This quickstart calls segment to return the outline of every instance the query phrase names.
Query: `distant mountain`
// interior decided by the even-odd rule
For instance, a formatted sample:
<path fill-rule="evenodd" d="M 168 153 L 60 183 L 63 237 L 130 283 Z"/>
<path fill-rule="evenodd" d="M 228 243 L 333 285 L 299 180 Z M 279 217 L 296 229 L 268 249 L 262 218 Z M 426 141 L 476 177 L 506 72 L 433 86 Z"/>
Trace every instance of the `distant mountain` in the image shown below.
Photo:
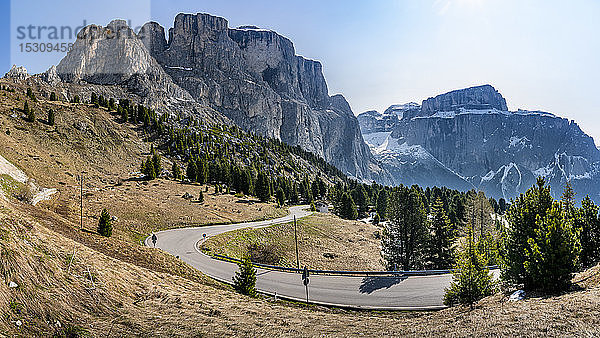
<path fill-rule="evenodd" d="M 149 104 L 176 106 L 187 102 L 189 112 L 200 115 L 204 119 L 214 119 L 216 111 L 225 118 L 219 119 L 231 121 L 247 131 L 279 139 L 291 145 L 297 145 L 322 157 L 348 175 L 362 179 L 385 180 L 385 172 L 378 166 L 362 138 L 358 122 L 343 95 L 330 96 L 320 63 L 297 55 L 290 40 L 272 31 L 252 26 L 229 28 L 226 19 L 206 14 L 177 14 L 173 28 L 169 28 L 167 41 L 164 28 L 155 22 L 146 23 L 137 35 L 123 21 L 115 20 L 105 27 L 90 25 L 81 31 L 72 49 L 56 68 L 62 81 L 122 86 L 137 94 L 151 98 Z"/>
<path fill-rule="evenodd" d="M 421 106 L 413 104 L 392 106 L 383 113 L 371 111 L 360 114 L 358 118 L 364 138 L 376 158 L 383 162 L 386 169 L 390 171 L 396 184 L 420 184 L 424 186 L 441 185 L 463 190 L 471 188 L 480 189 L 493 197 L 510 199 L 525 191 L 534 183 L 537 176 L 544 176 L 552 187 L 555 196 L 559 196 L 566 181 L 571 181 L 580 199 L 587 195 L 600 203 L 600 153 L 592 138 L 584 133 L 576 123 L 547 112 L 522 110 L 508 111 L 505 99 L 490 84 L 454 91 L 424 100 Z"/>

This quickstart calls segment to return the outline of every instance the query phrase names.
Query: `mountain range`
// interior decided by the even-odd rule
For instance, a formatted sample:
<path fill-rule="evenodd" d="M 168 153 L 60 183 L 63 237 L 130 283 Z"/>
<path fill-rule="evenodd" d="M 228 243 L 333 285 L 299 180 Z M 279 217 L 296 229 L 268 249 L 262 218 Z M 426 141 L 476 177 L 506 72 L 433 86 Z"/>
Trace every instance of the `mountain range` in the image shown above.
<path fill-rule="evenodd" d="M 535 183 L 537 176 L 545 177 L 553 189 L 553 194 L 558 197 L 567 181 L 571 182 L 580 199 L 587 194 L 596 201 L 600 201 L 600 153 L 592 138 L 584 133 L 576 123 L 547 112 L 522 110 L 509 111 L 505 100 L 497 90 L 488 84 L 449 92 L 424 100 L 421 105 L 414 103 L 390 106 L 385 112 L 367 111 L 358 116 L 363 136 L 374 155 L 392 175 L 395 184 L 417 184 L 425 186 L 442 185 L 458 189 L 478 189 L 493 197 L 508 200 L 517 196 Z"/>
<path fill-rule="evenodd" d="M 88 97 L 92 91 L 116 98 L 134 98 L 159 112 L 178 117 L 177 121 L 192 126 L 198 123 L 216 123 L 235 124 L 247 131 L 274 138 L 317 154 L 349 176 L 360 180 L 396 185 L 447 186 L 458 190 L 479 189 L 496 198 L 514 198 L 533 184 L 537 176 L 546 177 L 556 196 L 567 181 L 571 181 L 580 198 L 586 195 L 600 203 L 600 153 L 592 138 L 584 133 L 576 123 L 547 112 L 521 110 L 509 111 L 505 98 L 490 85 L 456 90 L 415 103 L 390 106 L 385 112 L 369 111 L 355 117 L 346 99 L 340 94 L 330 96 L 320 62 L 296 55 L 293 43 L 287 38 L 273 31 L 252 26 L 230 28 L 226 19 L 208 14 L 177 14 L 173 27 L 167 30 L 156 22 L 146 23 L 137 34 L 122 20 L 114 20 L 106 26 L 90 25 L 80 31 L 72 48 L 56 67 L 51 68 L 40 77 L 67 99 L 77 95 Z M 23 76 L 23 71 L 15 68 L 8 75 L 18 78 Z"/>
<path fill-rule="evenodd" d="M 145 103 L 160 111 L 171 107 L 170 112 L 193 111 L 193 117 L 208 120 L 215 119 L 232 122 L 248 131 L 275 138 L 291 145 L 297 145 L 320 156 L 350 176 L 365 179 L 386 180 L 384 171 L 380 169 L 362 138 L 358 123 L 346 99 L 341 95 L 330 96 L 322 71 L 321 63 L 297 55 L 290 40 L 272 31 L 252 26 L 229 28 L 225 18 L 201 14 L 177 14 L 173 27 L 168 30 L 168 41 L 163 27 L 155 22 L 146 23 L 136 35 L 123 20 L 114 20 L 105 27 L 94 25 L 87 26 L 80 32 L 72 49 L 57 67 L 57 73 L 63 81 L 101 85 L 118 85 L 147 99 Z"/>

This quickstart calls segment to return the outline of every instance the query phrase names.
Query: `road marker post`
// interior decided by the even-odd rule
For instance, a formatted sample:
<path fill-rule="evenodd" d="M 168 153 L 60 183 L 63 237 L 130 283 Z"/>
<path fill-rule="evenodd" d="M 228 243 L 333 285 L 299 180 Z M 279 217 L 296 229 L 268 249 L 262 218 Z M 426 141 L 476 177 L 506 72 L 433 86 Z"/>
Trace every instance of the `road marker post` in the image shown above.
<path fill-rule="evenodd" d="M 309 280 L 309 272 L 307 266 L 304 266 L 304 269 L 302 274 L 303 284 L 305 285 L 306 293 L 306 302 L 308 305 L 309 299 L 309 292 L 308 288 Z"/>

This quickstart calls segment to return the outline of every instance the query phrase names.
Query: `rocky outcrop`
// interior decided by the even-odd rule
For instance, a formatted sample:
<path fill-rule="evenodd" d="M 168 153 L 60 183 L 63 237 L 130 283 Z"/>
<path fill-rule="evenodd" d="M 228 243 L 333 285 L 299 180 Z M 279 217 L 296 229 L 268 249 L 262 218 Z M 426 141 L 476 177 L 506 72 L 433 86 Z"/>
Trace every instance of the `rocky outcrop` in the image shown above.
<path fill-rule="evenodd" d="M 178 86 L 151 55 L 144 42 L 152 44 L 158 40 L 149 41 L 140 39 L 123 20 L 114 20 L 105 27 L 94 25 L 87 26 L 80 31 L 72 48 L 56 67 L 56 71 L 62 80 L 67 82 L 86 83 L 98 85 L 118 85 L 143 98 L 145 104 L 159 110 L 178 114 L 190 112 L 205 120 L 213 120 L 216 116 L 209 116 L 203 107 L 197 104 L 189 93 Z M 154 37 L 158 37 L 151 30 L 151 26 L 146 25 L 141 32 Z M 222 118 L 217 116 L 217 121 Z"/>
<path fill-rule="evenodd" d="M 423 115 L 430 115 L 436 112 L 455 111 L 462 109 L 496 109 L 502 111 L 508 111 L 506 102 L 502 95 L 490 85 L 483 85 L 459 90 L 455 90 L 423 101 L 422 106 L 422 111 Z"/>
<path fill-rule="evenodd" d="M 137 36 L 123 21 L 115 20 L 105 27 L 90 25 L 81 31 L 72 49 L 57 67 L 58 74 L 64 81 L 123 86 L 144 97 L 152 98 L 152 102 L 191 102 L 232 120 L 245 130 L 281 140 L 292 145 L 296 145 L 323 157 L 347 174 L 363 179 L 380 178 L 386 174 L 374 161 L 361 135 L 358 123 L 347 101 L 340 95 L 330 96 L 319 62 L 298 56 L 291 41 L 275 32 L 251 26 L 229 29 L 226 19 L 206 14 L 178 14 L 175 19 L 174 26 L 168 30 L 168 41 L 163 27 L 154 22 L 145 23 Z M 196 112 L 200 110 L 193 107 L 189 111 Z"/>
<path fill-rule="evenodd" d="M 320 63 L 296 55 L 293 43 L 288 39 L 272 31 L 250 26 L 229 29 L 226 19 L 205 14 L 179 14 L 175 19 L 173 28 L 169 29 L 169 39 L 165 44 L 163 29 L 156 23 L 145 24 L 140 33 L 140 37 L 152 55 L 177 84 L 189 92 L 196 101 L 209 105 L 224 114 L 244 129 L 279 139 L 291 145 L 298 145 L 323 157 L 346 173 L 366 179 L 371 178 L 369 166 L 372 158 L 361 136 L 358 123 L 345 99 L 341 95 L 330 97 Z"/>
<path fill-rule="evenodd" d="M 586 195 L 600 202 L 600 154 L 592 138 L 585 134 L 576 123 L 545 112 L 520 110 L 513 112 L 493 108 L 477 109 L 461 107 L 453 111 L 448 111 L 448 106 L 440 106 L 441 111 L 426 111 L 416 116 L 400 118 L 392 127 L 379 121 L 379 125 L 367 124 L 369 131 L 364 136 L 375 156 L 385 164 L 394 177 L 396 183 L 415 183 L 430 187 L 432 182 L 458 189 L 473 188 L 481 189 L 492 197 L 510 199 L 530 188 L 538 176 L 543 176 L 548 180 L 556 197 L 559 197 L 566 180 L 571 181 L 580 199 Z M 412 168 L 422 168 L 412 171 L 394 169 L 408 165 Z M 469 95 L 455 92 L 452 97 L 465 97 Z M 496 100 L 497 107 L 504 100 Z M 496 90 L 486 90 L 490 93 Z"/>
<path fill-rule="evenodd" d="M 25 67 L 21 66 L 17 67 L 16 65 L 13 65 L 11 69 L 3 76 L 6 78 L 10 78 L 14 79 L 23 80 L 27 79 L 29 76 Z"/>
<path fill-rule="evenodd" d="M 376 132 L 390 132 L 398 122 L 404 118 L 408 119 L 420 114 L 421 106 L 416 103 L 412 102 L 407 104 L 393 105 L 386 109 L 383 114 L 373 110 L 362 113 L 357 116 L 360 126 L 362 134 L 368 134 Z"/>
<path fill-rule="evenodd" d="M 41 74 L 40 75 L 41 79 L 46 82 L 52 86 L 55 86 L 61 82 L 61 78 L 59 76 L 55 65 L 52 65 L 47 71 Z"/>

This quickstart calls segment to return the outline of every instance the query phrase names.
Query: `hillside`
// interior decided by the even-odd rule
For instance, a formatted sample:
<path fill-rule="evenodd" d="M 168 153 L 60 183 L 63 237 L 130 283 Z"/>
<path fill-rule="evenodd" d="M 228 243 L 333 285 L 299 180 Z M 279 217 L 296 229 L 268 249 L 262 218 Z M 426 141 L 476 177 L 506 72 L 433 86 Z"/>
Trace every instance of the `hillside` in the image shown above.
<path fill-rule="evenodd" d="M 345 220 L 331 214 L 323 214 L 318 213 L 297 221 L 297 226 L 300 266 L 308 266 L 312 269 L 339 270 L 382 271 L 383 267 L 380 262 L 380 242 L 379 237 L 381 229 L 369 223 Z M 252 260 L 260 263 L 296 267 L 296 261 L 293 222 L 269 227 L 256 229 L 246 229 L 225 233 L 209 239 L 200 248 L 210 254 L 219 254 L 241 259 L 247 251 L 256 257 Z"/>
<path fill-rule="evenodd" d="M 8 189 L 0 200 L 0 270 L 3 279 L 0 285 L 0 332 L 8 336 L 27 336 L 50 335 L 56 332 L 85 330 L 93 336 L 214 336 L 235 335 L 239 336 L 406 335 L 479 335 L 483 334 L 522 335 L 545 333 L 555 335 L 598 334 L 600 289 L 594 274 L 583 282 L 585 289 L 554 298 L 531 299 L 514 303 L 499 295 L 480 302 L 473 311 L 455 308 L 433 313 L 394 313 L 356 312 L 295 304 L 263 298 L 251 299 L 238 295 L 227 287 L 210 280 L 177 259 L 154 249 L 140 246 L 137 240 L 145 233 L 169 227 L 266 218 L 282 212 L 274 204 L 220 193 L 214 194 L 211 186 L 203 204 L 189 202 L 180 197 L 183 192 L 198 193 L 204 186 L 161 179 L 146 184 L 136 179 L 141 161 L 148 154 L 150 146 L 140 125 L 120 122 L 115 114 L 89 104 L 47 101 L 35 82 L 30 83 L 38 102 L 28 101 L 38 114 L 38 122 L 25 122 L 20 116 L 27 86 L 19 82 L 1 80 L 3 87 L 10 86 L 16 92 L 0 90 L 0 154 L 21 169 L 40 186 L 59 189 L 51 199 L 34 206 L 21 202 Z M 110 240 L 94 234 L 100 207 L 107 207 L 116 217 L 114 235 Z M 85 169 L 84 231 L 79 230 L 77 173 Z M 51 108 L 56 111 L 56 126 L 45 125 L 45 112 Z M 329 245 L 345 246 L 345 237 L 331 236 Z M 191 220 L 179 218 L 182 213 L 193 215 Z M 352 221 L 342 225 L 349 229 L 355 226 Z M 302 160 L 308 167 L 311 161 Z"/>
<path fill-rule="evenodd" d="M 507 302 L 506 296 L 495 296 L 481 301 L 473 310 L 454 308 L 432 313 L 393 313 L 357 312 L 305 306 L 266 299 L 251 299 L 239 295 L 200 276 L 183 278 L 169 273 L 162 273 L 108 256 L 67 238 L 40 224 L 4 200 L 0 200 L 1 268 L 3 281 L 0 285 L 0 310 L 3 314 L 0 324 L 0 331 L 10 336 L 50 335 L 55 332 L 85 330 L 93 336 L 127 336 L 148 335 L 161 337 L 206 335 L 211 336 L 234 335 L 238 336 L 275 335 L 312 336 L 333 335 L 430 335 L 434 336 L 511 335 L 530 335 L 541 334 L 553 336 L 598 334 L 600 287 L 596 282 L 588 284 L 586 289 L 554 298 L 533 298 L 518 302 Z M 161 260 L 175 264 L 175 259 L 147 247 L 145 253 L 156 257 L 155 264 L 159 265 Z M 7 287 L 10 281 L 18 284 L 15 288 Z M 71 260 L 74 248 L 76 257 Z"/>

